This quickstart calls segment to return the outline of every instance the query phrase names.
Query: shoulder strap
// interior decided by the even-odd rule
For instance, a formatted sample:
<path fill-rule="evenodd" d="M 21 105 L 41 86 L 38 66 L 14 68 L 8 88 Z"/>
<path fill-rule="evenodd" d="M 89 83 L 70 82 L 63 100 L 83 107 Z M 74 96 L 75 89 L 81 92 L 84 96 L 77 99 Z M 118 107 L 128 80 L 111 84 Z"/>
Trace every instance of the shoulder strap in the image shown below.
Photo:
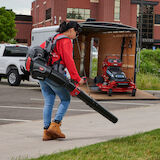
<path fill-rule="evenodd" d="M 56 44 L 57 40 L 59 40 L 64 38 L 68 38 L 67 36 L 64 35 L 60 35 L 60 36 L 56 37 L 57 36 L 57 34 L 59 34 L 59 33 L 55 34 L 54 36 L 48 38 L 48 40 L 46 40 L 45 48 L 44 48 L 47 51 L 47 53 L 49 53 L 52 52 Z M 56 37 L 56 38 L 55 37 Z"/>
<path fill-rule="evenodd" d="M 52 56 L 51 52 L 53 51 L 56 45 L 56 42 L 61 39 L 65 38 L 69 38 L 67 36 L 63 35 L 56 36 L 60 33 L 58 33 L 53 36 L 48 38 L 48 40 L 46 40 L 45 48 L 44 48 L 47 53 L 48 57 L 47 55 L 47 61 L 49 61 Z M 62 60 L 60 56 L 60 59 L 54 63 L 57 63 L 59 67 L 59 65 L 61 60 Z M 51 62 L 48 62 L 48 64 L 51 64 Z"/>
<path fill-rule="evenodd" d="M 52 48 L 51 46 L 51 50 L 52 52 L 55 46 L 57 41 L 64 38 L 68 38 L 68 37 L 64 35 L 61 35 L 53 39 Z M 57 63 L 57 72 L 59 69 L 61 59 L 62 60 L 60 56 L 60 59 L 54 63 Z"/>
<path fill-rule="evenodd" d="M 45 47 L 46 48 L 44 48 L 47 53 L 50 53 L 51 51 L 52 43 L 54 39 L 58 33 L 54 35 L 55 36 L 50 37 L 46 40 Z"/>
<path fill-rule="evenodd" d="M 55 37 L 54 35 L 52 42 L 53 40 L 52 44 L 51 49 L 52 52 L 55 46 L 57 41 L 61 39 L 68 38 L 68 37 L 64 35 L 61 35 L 55 38 Z"/>

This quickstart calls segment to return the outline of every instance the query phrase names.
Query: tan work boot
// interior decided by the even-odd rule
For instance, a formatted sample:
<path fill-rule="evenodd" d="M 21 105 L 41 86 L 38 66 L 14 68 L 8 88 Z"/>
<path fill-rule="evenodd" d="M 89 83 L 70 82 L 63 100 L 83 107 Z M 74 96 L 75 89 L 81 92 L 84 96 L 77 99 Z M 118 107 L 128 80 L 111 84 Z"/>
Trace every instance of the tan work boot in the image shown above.
<path fill-rule="evenodd" d="M 44 141 L 53 140 L 57 138 L 53 136 L 46 130 L 48 129 L 44 129 L 43 137 L 42 140 Z"/>
<path fill-rule="evenodd" d="M 47 131 L 51 134 L 50 135 L 54 136 L 52 137 L 61 138 L 65 138 L 65 135 L 62 133 L 60 128 L 61 124 L 62 123 L 57 124 L 59 123 L 52 122 L 51 123 Z"/>

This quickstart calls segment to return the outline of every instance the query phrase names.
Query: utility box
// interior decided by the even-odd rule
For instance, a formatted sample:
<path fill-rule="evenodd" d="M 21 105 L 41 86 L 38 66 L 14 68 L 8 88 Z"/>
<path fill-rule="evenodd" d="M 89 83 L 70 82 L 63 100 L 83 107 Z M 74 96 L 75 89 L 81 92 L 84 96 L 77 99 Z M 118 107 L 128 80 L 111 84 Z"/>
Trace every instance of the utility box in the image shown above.
<path fill-rule="evenodd" d="M 92 47 L 96 47 L 97 49 L 97 75 L 101 75 L 102 73 L 102 65 L 104 60 L 106 56 L 115 56 L 119 57 L 122 61 L 122 68 L 123 72 L 127 75 L 125 76 L 130 79 L 135 83 L 136 79 L 136 61 L 137 33 L 137 29 L 132 27 L 120 24 L 114 23 L 101 22 L 91 21 L 93 22 L 88 22 L 80 23 L 81 27 L 82 27 L 82 31 L 78 39 L 78 43 L 74 43 L 74 58 L 76 65 L 77 68 L 81 76 L 82 75 L 86 74 L 87 77 L 92 78 L 91 74 L 93 66 L 91 68 L 92 59 L 93 55 L 92 54 Z"/>

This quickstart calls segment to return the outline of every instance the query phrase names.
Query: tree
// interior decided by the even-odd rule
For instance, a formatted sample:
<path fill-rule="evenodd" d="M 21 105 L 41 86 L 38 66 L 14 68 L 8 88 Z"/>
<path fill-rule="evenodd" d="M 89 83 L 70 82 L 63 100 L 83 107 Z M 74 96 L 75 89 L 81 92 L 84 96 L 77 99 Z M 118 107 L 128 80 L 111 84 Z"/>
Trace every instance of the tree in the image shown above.
<path fill-rule="evenodd" d="M 11 10 L 6 10 L 5 7 L 1 7 L 3 8 L 0 8 L 0 42 L 7 42 L 12 39 L 16 36 L 15 21 L 15 13 Z"/>

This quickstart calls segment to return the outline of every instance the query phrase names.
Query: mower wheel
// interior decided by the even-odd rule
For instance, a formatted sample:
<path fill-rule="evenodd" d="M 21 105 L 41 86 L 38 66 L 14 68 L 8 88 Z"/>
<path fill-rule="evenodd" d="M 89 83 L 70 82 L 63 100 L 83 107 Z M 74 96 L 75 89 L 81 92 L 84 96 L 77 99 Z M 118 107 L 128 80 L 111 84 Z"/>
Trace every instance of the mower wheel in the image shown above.
<path fill-rule="evenodd" d="M 99 83 L 103 83 L 104 81 L 103 77 L 101 76 L 96 76 L 94 79 L 94 83 L 98 84 Z"/>
<path fill-rule="evenodd" d="M 132 92 L 132 96 L 135 96 L 136 94 L 136 89 L 133 89 Z"/>
<path fill-rule="evenodd" d="M 109 89 L 108 94 L 110 96 L 112 96 L 112 89 Z"/>

